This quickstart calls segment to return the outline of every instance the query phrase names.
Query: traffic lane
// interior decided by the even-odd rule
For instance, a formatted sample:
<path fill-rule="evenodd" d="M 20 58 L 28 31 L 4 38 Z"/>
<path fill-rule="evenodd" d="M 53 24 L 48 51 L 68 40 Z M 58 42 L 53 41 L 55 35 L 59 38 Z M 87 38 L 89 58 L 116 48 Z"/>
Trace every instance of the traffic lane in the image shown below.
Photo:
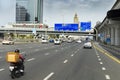
<path fill-rule="evenodd" d="M 62 45 L 53 45 L 49 46 L 49 49 L 45 48 L 47 49 L 39 49 L 39 48 L 38 46 L 36 50 L 36 47 L 35 47 L 31 49 L 27 49 L 23 52 L 25 53 L 21 52 L 24 54 L 26 54 L 28 55 L 24 57 L 27 59 L 30 59 L 35 56 L 37 55 L 38 56 L 42 56 L 52 54 L 54 54 L 54 50 L 56 52 L 59 52 L 57 51 L 64 49 L 65 48 L 66 49 L 67 47 L 68 49 L 71 44 L 67 45 L 62 44 L 64 45 L 60 46 Z M 8 63 L 6 61 L 6 55 L 5 53 L 3 57 L 2 55 L 2 59 L 0 59 L 0 67 L 5 67 Z M 50 44 L 45 44 L 44 46 L 46 47 L 46 46 Z M 39 45 L 34 45 L 37 46 Z M 52 48 L 52 46 L 53 46 L 53 47 Z M 7 53 L 7 52 L 6 51 L 6 53 Z M 57 54 L 58 53 L 56 53 L 56 54 Z M 32 56 L 32 57 L 31 58 L 31 56 Z M 61 49 L 61 48 L 62 48 L 62 49 Z"/>
<path fill-rule="evenodd" d="M 55 51 L 55 52 L 58 52 L 60 49 L 61 51 L 65 51 L 63 49 L 65 49 L 65 50 L 69 48 L 73 47 L 80 44 L 69 43 L 69 44 L 62 44 L 62 45 L 53 45 L 53 44 L 42 44 L 42 46 L 45 46 L 43 48 L 39 48 L 39 44 L 31 44 L 30 46 L 32 46 L 32 45 L 36 45 L 30 49 L 28 48 L 24 50 L 21 50 L 22 52 L 21 52 L 22 54 L 26 54 L 27 56 L 24 57 L 27 59 L 31 58 L 31 56 L 34 56 L 35 54 L 38 54 L 38 57 L 41 54 L 41 57 L 42 55 L 48 55 L 54 52 L 52 52 L 50 53 L 50 51 Z M 7 51 L 6 52 L 4 52 L 4 54 L 3 54 L 4 56 L 1 56 L 1 58 L 0 58 L 0 64 L 1 64 L 0 67 L 3 67 L 6 66 L 7 64 L 6 64 L 6 53 L 7 53 Z M 48 48 L 45 47 L 47 46 Z M 50 45 L 49 47 L 48 45 Z M 24 47 L 21 47 L 24 48 Z M 25 44 L 25 45 L 27 45 Z M 75 45 L 73 46 L 73 45 Z M 49 51 L 49 50 L 51 50 Z M 23 45 L 22 45 L 23 46 Z M 72 46 L 71 45 L 72 45 Z M 37 47 L 36 47 L 37 46 Z M 69 52 L 68 53 L 69 53 Z"/>
<path fill-rule="evenodd" d="M 3 48 L 3 52 L 0 52 L 0 59 L 4 57 L 5 58 L 7 52 L 14 51 L 15 49 L 19 49 L 20 51 L 20 53 L 24 54 L 28 54 L 34 52 L 34 50 L 37 51 L 46 49 L 50 48 L 54 48 L 54 45 L 52 44 L 24 44 L 26 45 L 21 45 L 23 46 L 19 45 L 15 46 L 14 44 L 14 46 L 8 45 L 5 46 L 9 46 L 4 49 Z"/>
<path fill-rule="evenodd" d="M 33 48 L 30 49 L 29 48 L 25 50 L 24 52 L 21 52 L 22 54 L 27 54 L 27 56 L 25 56 L 26 59 L 29 58 L 29 55 L 34 55 L 34 52 L 36 52 L 37 49 L 35 49 L 36 48 L 36 46 L 39 46 L 39 44 L 34 46 Z M 0 58 L 0 67 L 5 67 L 8 63 L 6 62 L 6 54 L 8 51 L 5 51 L 5 52 L 1 53 L 2 56 L 0 56 L 1 58 Z M 37 47 L 38 48 L 38 52 L 40 48 L 39 47 Z M 42 45 L 46 47 L 47 45 Z M 28 55 L 28 54 L 30 54 Z M 49 44 L 48 44 L 49 45 Z M 32 46 L 32 45 L 31 45 Z M 9 46 L 10 47 L 10 46 Z M 43 47 L 44 48 L 44 47 Z M 22 51 L 22 50 L 21 51 Z M 43 50 L 44 51 L 44 50 Z"/>
<path fill-rule="evenodd" d="M 72 51 L 70 48 L 69 54 L 68 52 L 67 50 L 63 51 L 64 53 L 59 52 L 59 51 L 56 53 L 61 53 L 61 54 L 54 55 L 50 55 L 46 57 L 46 60 L 44 56 L 43 59 L 39 58 L 40 59 L 42 59 L 37 62 L 36 61 L 34 65 L 39 65 L 35 67 L 36 70 L 28 72 L 26 73 L 32 73 L 29 75 L 25 76 L 24 76 L 26 80 L 48 80 L 46 79 L 50 77 L 49 76 L 54 74 L 55 73 L 51 71 L 55 71 L 53 70 L 60 68 L 64 63 L 65 58 L 66 60 L 66 55 L 68 58 L 68 54 L 69 55 L 69 58 L 71 54 L 74 54 L 70 52 Z M 79 47 L 74 48 L 73 46 L 73 51 L 77 51 L 75 50 L 79 48 Z M 34 77 L 31 77 L 31 79 L 29 79 L 29 76 L 33 76 L 34 75 L 30 75 L 33 74 L 35 73 Z M 34 67 L 33 65 L 32 67 Z M 28 69 L 27 71 L 29 71 Z"/>
<path fill-rule="evenodd" d="M 105 55 L 105 54 L 100 52 L 96 50 L 97 54 L 96 55 L 98 58 L 99 62 L 102 62 L 101 66 L 105 68 L 104 72 L 106 73 L 104 74 L 108 74 L 110 79 L 113 80 L 119 80 L 120 78 L 120 74 L 119 76 L 120 72 L 120 69 L 119 71 L 120 67 L 120 64 L 115 61 L 109 57 Z"/>
<path fill-rule="evenodd" d="M 96 57 L 94 49 L 79 49 L 77 53 L 74 54 L 74 56 L 70 56 L 73 58 L 66 59 L 69 61 L 67 63 L 63 64 L 63 66 L 54 70 L 55 72 L 54 76 L 53 76 L 48 80 L 106 80 L 104 73 L 101 69 L 101 66 L 97 60 L 97 57 Z"/>
<path fill-rule="evenodd" d="M 42 48 L 53 45 L 51 44 L 44 45 L 40 43 L 25 43 L 27 44 L 23 44 L 9 45 L 2 45 L 0 51 L 1 52 L 5 51 L 3 52 L 8 51 L 14 51 L 15 49 L 19 49 L 23 50 L 28 49 L 35 48 L 39 47 Z"/>
<path fill-rule="evenodd" d="M 30 57 L 32 56 L 33 57 L 38 54 L 38 56 L 42 54 L 42 55 L 48 54 L 49 49 L 51 51 L 52 51 L 58 47 L 60 46 L 52 47 L 51 47 L 48 49 L 45 47 L 50 44 L 45 44 L 47 45 L 44 45 L 43 49 L 42 49 L 38 47 L 35 47 L 39 45 L 37 45 L 34 47 L 30 49 L 27 49 L 23 52 L 20 53 L 25 54 L 26 54 L 25 58 L 28 59 L 32 58 Z M 0 59 L 0 67 L 5 67 L 8 63 L 6 61 L 6 54 L 8 52 L 4 52 L 5 54 L 2 55 Z M 52 46 L 54 46 L 53 44 Z M 37 49 L 36 50 L 36 48 L 37 48 Z M 45 49 L 44 50 L 44 48 L 45 48 Z M 22 50 L 21 49 L 21 51 L 22 51 Z M 46 54 L 44 54 L 44 53 L 45 53 Z"/>
<path fill-rule="evenodd" d="M 20 80 L 26 80 L 24 79 L 29 80 L 43 80 L 43 77 L 44 79 L 47 75 L 48 74 L 52 71 L 52 68 L 53 70 L 56 65 L 58 69 L 59 65 L 60 67 L 59 63 L 60 64 L 64 61 L 62 61 L 64 57 L 65 56 L 68 54 L 65 54 L 63 53 L 64 54 L 60 53 L 62 54 L 57 55 L 53 55 L 49 56 L 45 57 L 47 56 L 42 57 L 44 56 L 41 57 L 32 59 L 27 62 L 26 63 L 26 75 L 25 76 L 20 78 Z M 5 80 L 9 80 L 9 76 L 7 74 L 6 77 L 4 77 L 1 79 Z M 0 77 L 1 76 L 2 77 L 3 74 L 4 76 L 6 72 L 6 74 L 10 71 L 3 71 L 4 74 L 1 73 Z M 59 56 L 62 55 L 63 55 L 63 56 Z"/>

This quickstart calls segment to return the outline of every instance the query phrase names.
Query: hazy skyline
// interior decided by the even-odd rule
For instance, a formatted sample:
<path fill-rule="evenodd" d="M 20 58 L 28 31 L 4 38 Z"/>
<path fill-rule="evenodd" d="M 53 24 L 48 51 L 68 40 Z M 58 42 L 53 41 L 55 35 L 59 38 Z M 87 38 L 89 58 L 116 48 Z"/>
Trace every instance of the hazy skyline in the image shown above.
<path fill-rule="evenodd" d="M 96 21 L 101 21 L 105 18 L 107 11 L 111 9 L 111 8 L 115 2 L 117 0 L 44 0 L 44 12 L 43 16 L 44 20 L 43 21 L 50 26 L 54 26 L 54 23 L 73 23 L 73 18 L 76 12 L 77 14 L 80 22 L 87 21 L 91 21 L 93 26 L 94 24 L 95 26 Z M 7 24 L 9 22 L 15 22 L 15 5 L 16 1 L 14 0 L 0 0 L 0 19 L 1 17 L 0 22 L 0 26 Z"/>

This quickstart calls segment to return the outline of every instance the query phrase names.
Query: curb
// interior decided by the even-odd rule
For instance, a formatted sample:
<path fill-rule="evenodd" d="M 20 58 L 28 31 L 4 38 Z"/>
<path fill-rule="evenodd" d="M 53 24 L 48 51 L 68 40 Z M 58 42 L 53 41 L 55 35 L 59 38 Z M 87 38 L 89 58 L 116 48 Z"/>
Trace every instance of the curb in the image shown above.
<path fill-rule="evenodd" d="M 112 55 L 110 55 L 112 54 L 107 51 L 101 48 L 96 45 L 94 44 L 96 43 L 92 43 L 94 48 L 96 49 L 100 52 L 104 54 L 116 62 L 120 64 L 120 60 L 114 56 Z"/>

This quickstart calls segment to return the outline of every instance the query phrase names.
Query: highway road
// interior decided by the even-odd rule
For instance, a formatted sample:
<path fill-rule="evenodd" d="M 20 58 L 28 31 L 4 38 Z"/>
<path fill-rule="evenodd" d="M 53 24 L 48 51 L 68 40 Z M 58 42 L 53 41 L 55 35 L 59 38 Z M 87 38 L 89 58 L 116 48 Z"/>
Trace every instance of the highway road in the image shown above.
<path fill-rule="evenodd" d="M 90 49 L 83 49 L 83 44 L 85 43 L 81 43 L 79 44 L 74 42 L 70 43 L 65 42 L 60 45 L 55 45 L 51 43 L 48 44 L 34 43 L 17 44 L 13 45 L 0 45 L 0 80 L 12 80 L 9 75 L 10 74 L 9 71 L 8 66 L 9 68 L 9 63 L 6 62 L 5 57 L 6 53 L 9 51 L 13 51 L 17 48 L 18 49 L 20 49 L 22 54 L 26 54 L 25 67 L 25 75 L 19 78 L 13 79 L 16 80 L 120 80 L 120 64 L 111 59 L 105 55 L 98 51 L 94 48 Z"/>

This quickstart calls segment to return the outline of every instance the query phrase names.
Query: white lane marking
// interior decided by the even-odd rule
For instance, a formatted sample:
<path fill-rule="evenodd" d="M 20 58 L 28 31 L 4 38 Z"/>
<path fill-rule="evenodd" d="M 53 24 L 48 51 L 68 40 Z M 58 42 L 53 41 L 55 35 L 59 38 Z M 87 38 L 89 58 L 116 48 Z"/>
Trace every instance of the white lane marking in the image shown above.
<path fill-rule="evenodd" d="M 46 46 L 44 49 L 48 49 Z"/>
<path fill-rule="evenodd" d="M 62 50 L 64 49 L 62 48 L 61 48 Z"/>
<path fill-rule="evenodd" d="M 100 57 L 98 60 L 101 61 Z"/>
<path fill-rule="evenodd" d="M 0 60 L 2 58 L 0 55 Z"/>
<path fill-rule="evenodd" d="M 100 54 L 96 53 L 97 56 L 100 56 L 98 55 Z"/>
<path fill-rule="evenodd" d="M 99 59 L 100 57 L 96 49 L 95 50 L 96 54 Z"/>
<path fill-rule="evenodd" d="M 77 53 L 77 51 L 74 52 Z"/>
<path fill-rule="evenodd" d="M 100 62 L 100 64 L 103 64 L 103 62 Z"/>
<path fill-rule="evenodd" d="M 73 57 L 75 55 L 73 54 L 70 56 Z"/>
<path fill-rule="evenodd" d="M 109 75 L 105 75 L 106 79 L 109 80 L 110 80 L 110 76 Z"/>
<path fill-rule="evenodd" d="M 102 70 L 106 70 L 106 68 L 104 67 L 102 67 Z"/>
<path fill-rule="evenodd" d="M 67 63 L 69 61 L 67 60 L 66 60 L 62 63 Z"/>
<path fill-rule="evenodd" d="M 49 55 L 51 53 L 45 53 L 45 55 Z"/>
<path fill-rule="evenodd" d="M 58 52 L 58 50 L 55 50 L 55 52 Z"/>
<path fill-rule="evenodd" d="M 43 79 L 43 80 L 47 80 L 51 78 L 54 74 L 54 72 L 51 72 L 48 76 Z"/>
<path fill-rule="evenodd" d="M 100 58 L 100 56 L 96 56 L 99 58 Z"/>
<path fill-rule="evenodd" d="M 6 69 L 3 68 L 1 69 L 0 70 L 0 71 L 4 71 Z"/>
<path fill-rule="evenodd" d="M 21 52 L 21 54 L 24 54 L 26 52 Z"/>
<path fill-rule="evenodd" d="M 27 61 L 31 61 L 36 59 L 34 58 L 30 58 L 32 59 L 28 59 Z"/>
<path fill-rule="evenodd" d="M 37 51 L 39 51 L 39 49 L 34 50 Z"/>

